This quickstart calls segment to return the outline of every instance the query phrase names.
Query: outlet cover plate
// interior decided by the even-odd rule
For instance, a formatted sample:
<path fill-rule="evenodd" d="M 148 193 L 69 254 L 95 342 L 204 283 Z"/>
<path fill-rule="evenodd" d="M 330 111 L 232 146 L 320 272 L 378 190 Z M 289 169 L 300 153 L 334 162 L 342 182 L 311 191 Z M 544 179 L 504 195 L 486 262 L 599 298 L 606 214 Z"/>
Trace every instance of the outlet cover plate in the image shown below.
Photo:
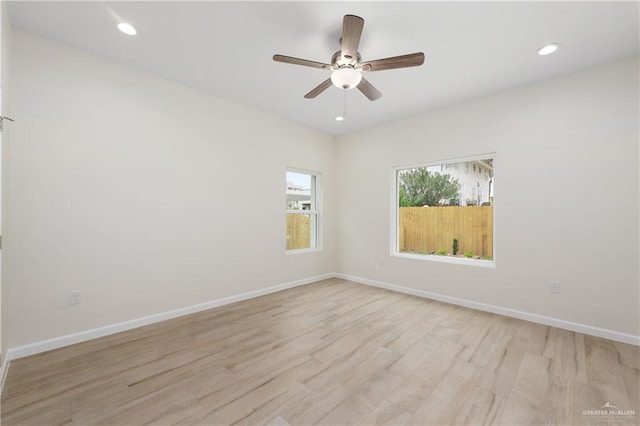
<path fill-rule="evenodd" d="M 69 305 L 79 304 L 81 303 L 80 292 L 80 291 L 75 290 L 69 292 Z"/>

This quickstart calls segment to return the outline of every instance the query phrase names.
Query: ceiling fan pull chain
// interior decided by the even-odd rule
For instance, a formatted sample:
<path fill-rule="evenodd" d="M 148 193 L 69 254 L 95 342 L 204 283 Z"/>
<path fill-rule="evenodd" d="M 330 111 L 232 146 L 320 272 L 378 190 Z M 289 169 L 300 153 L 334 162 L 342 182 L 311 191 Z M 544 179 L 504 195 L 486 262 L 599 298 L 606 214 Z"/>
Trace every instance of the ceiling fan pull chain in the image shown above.
<path fill-rule="evenodd" d="M 346 121 L 347 118 L 347 90 L 343 90 L 343 116 Z"/>

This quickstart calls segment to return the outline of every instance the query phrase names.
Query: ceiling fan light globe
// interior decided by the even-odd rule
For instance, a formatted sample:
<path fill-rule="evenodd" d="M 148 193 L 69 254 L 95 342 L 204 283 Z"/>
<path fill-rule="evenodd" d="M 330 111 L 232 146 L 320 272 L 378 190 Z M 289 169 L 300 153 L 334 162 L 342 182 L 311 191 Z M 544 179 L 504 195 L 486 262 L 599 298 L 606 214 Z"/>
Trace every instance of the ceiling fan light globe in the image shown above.
<path fill-rule="evenodd" d="M 351 89 L 357 86 L 360 82 L 362 78 L 362 75 L 360 71 L 350 67 L 348 68 L 341 68 L 333 72 L 331 76 L 331 80 L 334 85 L 339 88 L 344 90 Z"/>

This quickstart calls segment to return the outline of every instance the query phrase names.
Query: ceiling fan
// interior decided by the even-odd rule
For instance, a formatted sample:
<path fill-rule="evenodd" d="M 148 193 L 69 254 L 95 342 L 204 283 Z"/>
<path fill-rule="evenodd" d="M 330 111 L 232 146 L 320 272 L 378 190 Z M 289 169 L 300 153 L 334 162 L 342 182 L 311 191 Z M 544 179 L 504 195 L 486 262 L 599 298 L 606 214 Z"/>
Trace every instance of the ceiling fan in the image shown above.
<path fill-rule="evenodd" d="M 417 66 L 424 64 L 424 53 L 420 52 L 363 62 L 358 48 L 364 24 L 364 19 L 354 15 L 345 15 L 343 19 L 343 26 L 341 42 L 341 50 L 334 53 L 329 64 L 277 54 L 272 57 L 274 61 L 323 69 L 332 71 L 331 77 L 318 85 L 303 97 L 310 99 L 314 98 L 331 86 L 332 84 L 341 89 L 345 90 L 357 87 L 369 100 L 374 101 L 382 96 L 381 92 L 362 76 L 362 72 L 369 72 Z"/>

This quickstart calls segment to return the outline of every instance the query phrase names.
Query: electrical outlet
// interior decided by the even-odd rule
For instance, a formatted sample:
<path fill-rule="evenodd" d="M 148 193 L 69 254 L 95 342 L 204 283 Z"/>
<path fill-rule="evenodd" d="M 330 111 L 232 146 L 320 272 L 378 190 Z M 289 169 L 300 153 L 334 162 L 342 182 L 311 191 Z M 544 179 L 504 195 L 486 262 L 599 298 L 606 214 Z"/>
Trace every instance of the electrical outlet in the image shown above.
<path fill-rule="evenodd" d="M 550 281 L 549 290 L 551 293 L 558 294 L 560 293 L 560 282 L 558 281 Z"/>
<path fill-rule="evenodd" d="M 80 291 L 75 290 L 69 292 L 69 305 L 80 304 L 81 302 L 81 296 Z"/>

